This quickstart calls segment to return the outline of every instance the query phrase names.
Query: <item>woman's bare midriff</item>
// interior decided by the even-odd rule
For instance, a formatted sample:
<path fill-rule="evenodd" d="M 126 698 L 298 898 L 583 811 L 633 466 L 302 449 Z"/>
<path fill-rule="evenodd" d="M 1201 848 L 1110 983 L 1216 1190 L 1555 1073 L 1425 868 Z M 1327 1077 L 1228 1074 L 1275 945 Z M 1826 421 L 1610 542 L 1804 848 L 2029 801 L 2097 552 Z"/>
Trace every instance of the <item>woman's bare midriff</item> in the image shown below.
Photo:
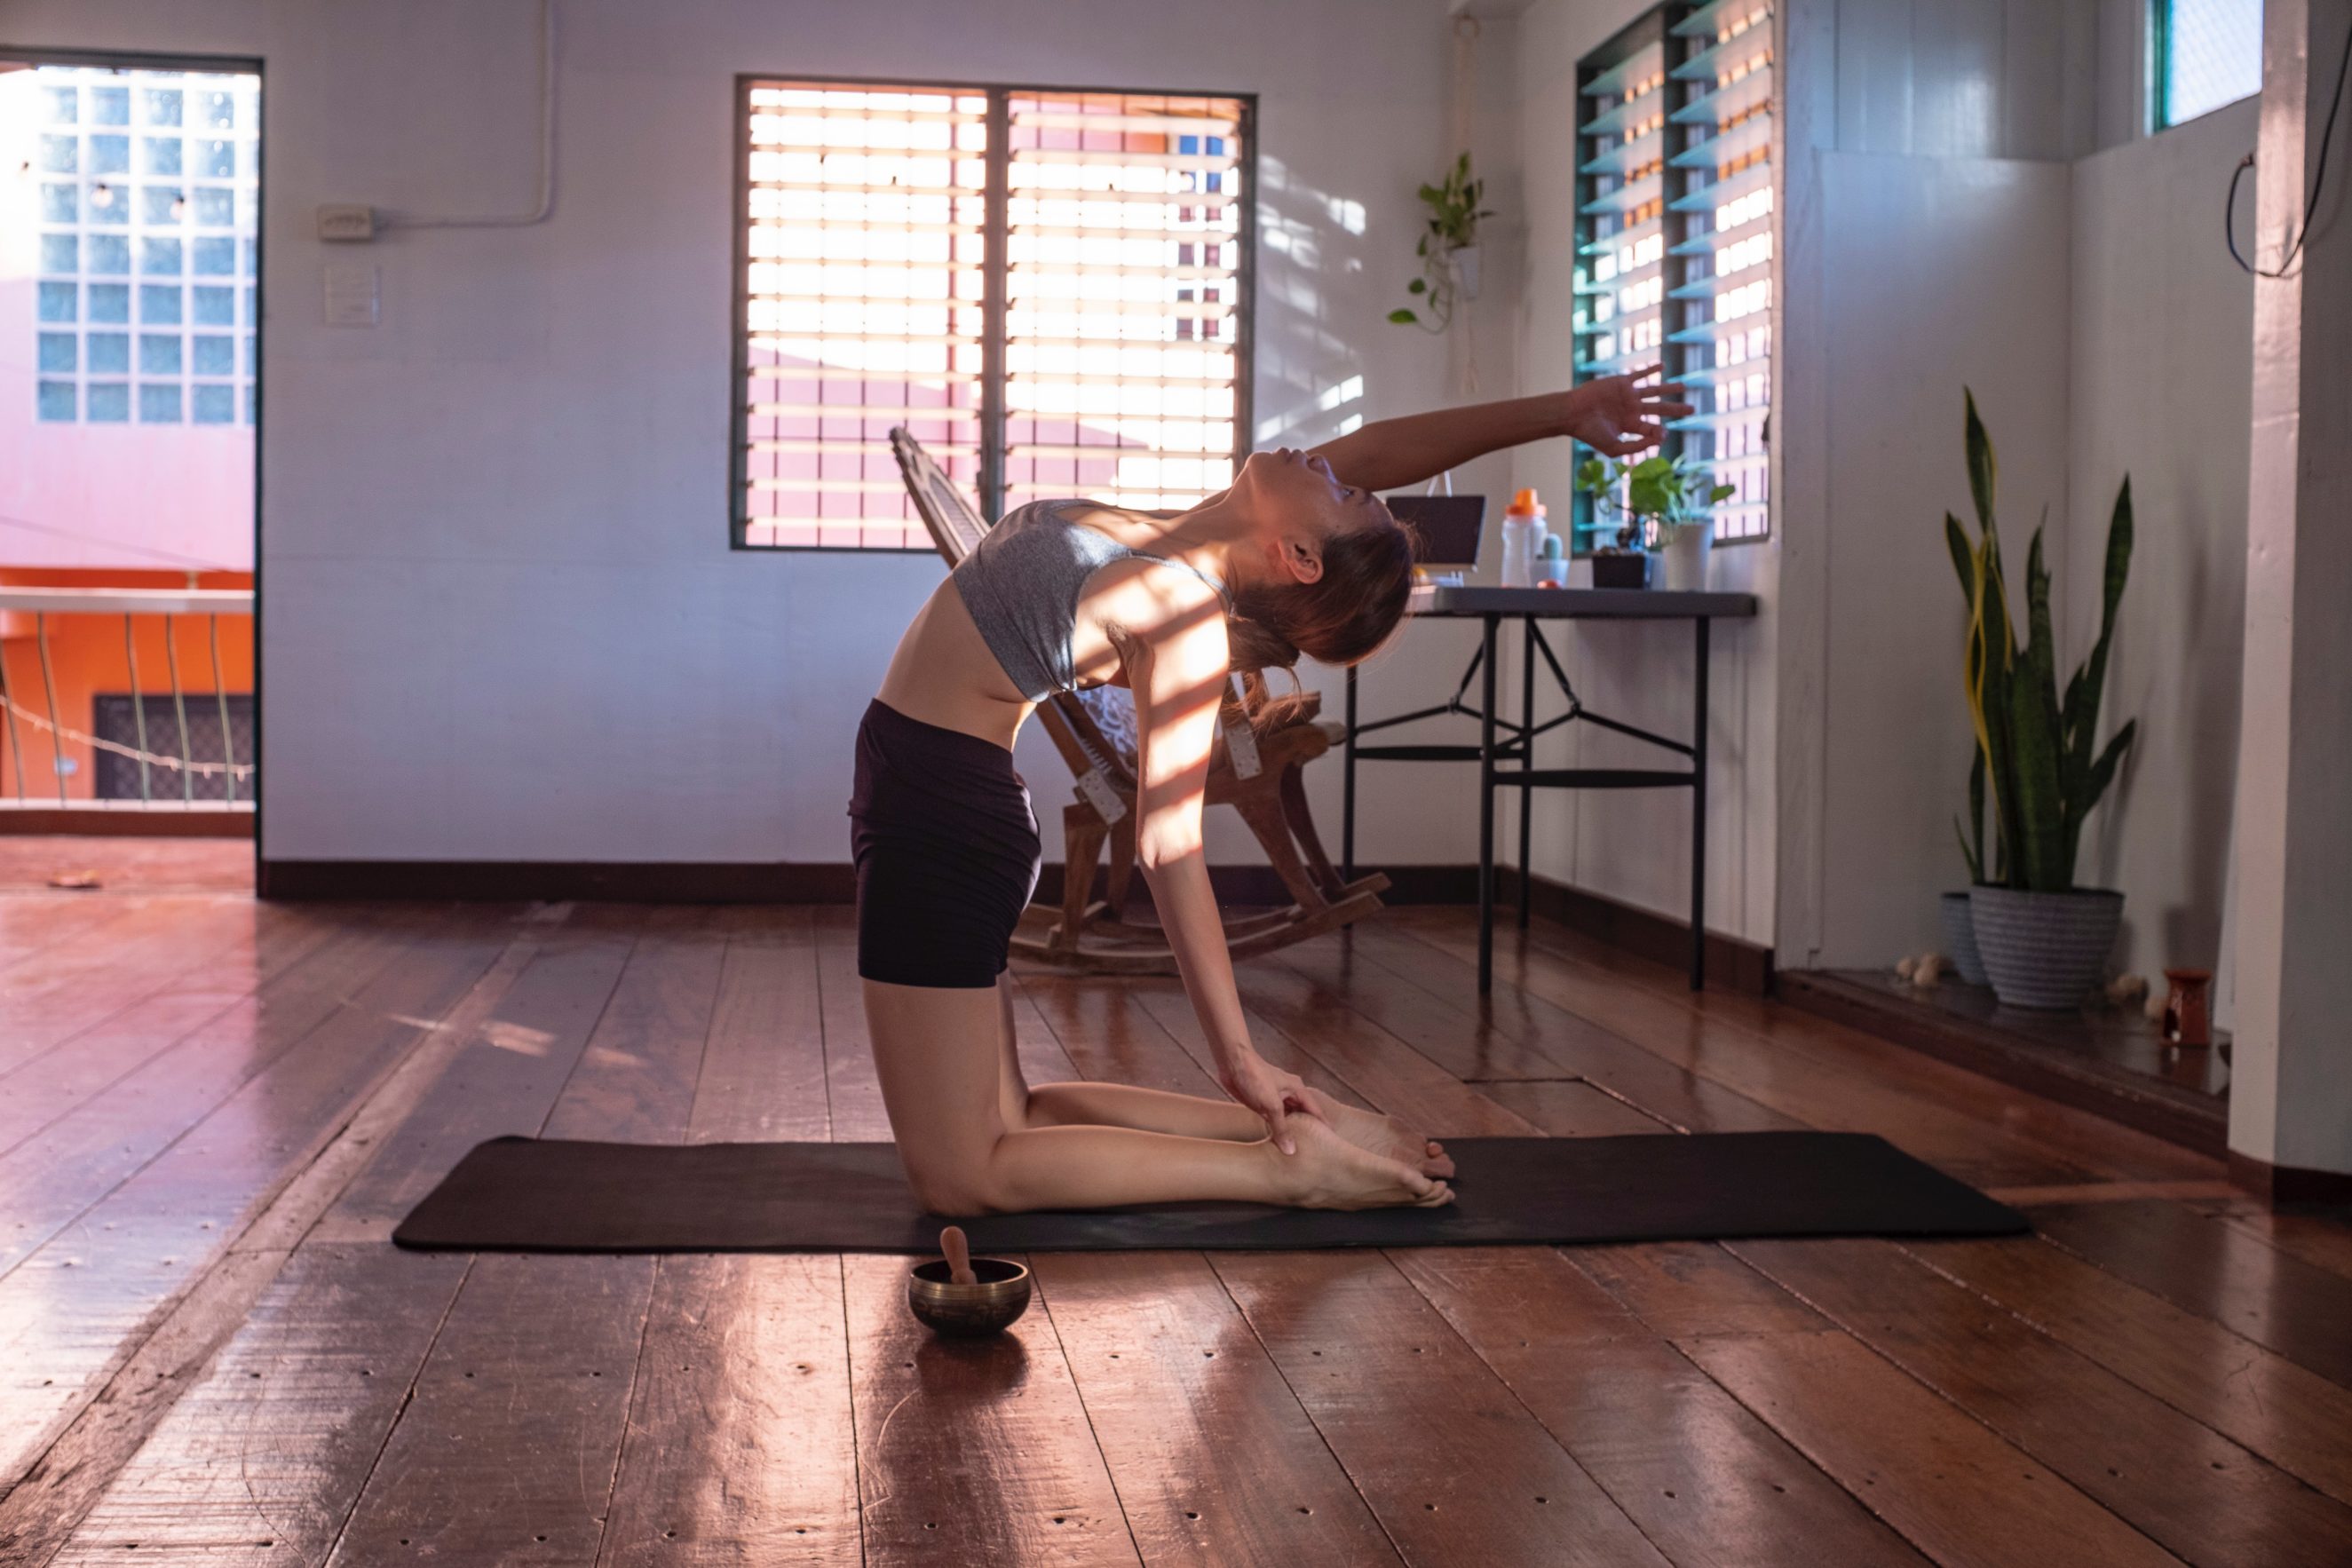
<path fill-rule="evenodd" d="M 1033 706 L 1021 696 L 984 640 L 952 581 L 941 581 L 904 634 L 877 696 L 881 702 L 909 719 L 983 739 L 1009 750 Z"/>

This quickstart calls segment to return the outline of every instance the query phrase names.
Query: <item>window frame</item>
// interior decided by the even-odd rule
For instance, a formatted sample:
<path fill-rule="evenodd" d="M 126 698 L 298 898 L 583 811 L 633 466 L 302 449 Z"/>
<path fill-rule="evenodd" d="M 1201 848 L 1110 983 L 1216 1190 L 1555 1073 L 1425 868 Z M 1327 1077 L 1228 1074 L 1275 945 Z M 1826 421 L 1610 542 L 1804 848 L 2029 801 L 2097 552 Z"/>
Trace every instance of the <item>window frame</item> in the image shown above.
<path fill-rule="evenodd" d="M 1254 391 L 1258 221 L 1257 92 L 1220 89 L 958 80 L 805 72 L 739 72 L 735 79 L 733 224 L 729 402 L 728 515 L 730 552 L 876 556 L 935 554 L 929 545 L 756 544 L 748 541 L 750 318 L 751 124 L 753 89 L 785 83 L 984 96 L 990 134 L 985 154 L 980 491 L 975 500 L 983 516 L 996 519 L 1004 489 L 1006 304 L 1009 273 L 1007 212 L 1012 152 L 1007 132 L 1009 100 L 1022 94 L 1116 94 L 1229 100 L 1239 106 L 1237 169 L 1242 189 L 1234 239 L 1240 252 L 1234 270 L 1234 462 L 1236 472 L 1255 447 Z"/>
<path fill-rule="evenodd" d="M 1592 125 L 1623 106 L 1590 116 L 1585 106 L 1598 84 L 1654 48 L 1660 58 L 1660 127 L 1658 300 L 1636 314 L 1657 313 L 1659 342 L 1634 356 L 1621 349 L 1610 361 L 1655 358 L 1667 383 L 1689 377 L 1704 410 L 1689 418 L 1669 422 L 1660 451 L 1681 457 L 1691 435 L 1704 435 L 1709 455 L 1703 463 L 1709 477 L 1720 478 L 1727 465 L 1748 465 L 1764 475 L 1765 497 L 1760 503 L 1725 502 L 1722 507 L 1761 514 L 1760 529 L 1727 536 L 1717 527 L 1714 549 L 1771 543 L 1777 532 L 1769 440 L 1753 451 L 1725 458 L 1722 416 L 1761 409 L 1756 422 L 1769 433 L 1773 400 L 1725 411 L 1718 370 L 1748 361 L 1724 362 L 1720 343 L 1700 350 L 1685 334 L 1726 320 L 1717 314 L 1721 293 L 1690 291 L 1718 278 L 1714 251 L 1693 254 L 1686 246 L 1717 233 L 1712 210 L 1702 221 L 1688 203 L 1726 181 L 1713 170 L 1684 162 L 1684 155 L 1723 133 L 1714 122 L 1684 113 L 1722 91 L 1682 68 L 1717 54 L 1726 44 L 1706 42 L 1706 24 L 1725 8 L 1725 0 L 1657 0 L 1578 60 L 1569 141 L 1577 171 L 1574 183 L 1576 383 L 1607 373 L 1604 362 L 1586 362 L 1583 342 L 1599 331 L 1601 318 L 1586 316 L 1582 300 L 1600 295 L 1587 285 L 1587 258 L 1594 247 L 1631 227 L 1617 214 L 1612 236 L 1597 233 L 1603 216 L 1587 209 L 1615 193 L 1600 189 L 1603 178 L 1625 184 L 1623 172 L 1594 172 L 1590 166 L 1612 150 L 1613 128 L 1596 138 Z M 1775 353 L 1780 310 L 1780 115 L 1783 100 L 1779 45 L 1784 0 L 1764 0 L 1768 67 L 1775 74 L 1760 111 L 1774 118 L 1761 162 L 1769 166 L 1762 188 L 1773 193 L 1767 234 L 1772 243 L 1762 280 L 1771 293 L 1761 323 L 1776 339 L 1767 353 Z M 1585 558 L 1601 542 L 1593 498 L 1579 489 L 1571 500 L 1569 533 L 1571 558 Z M 1579 465 L 1592 448 L 1576 446 Z M 1703 305 L 1706 321 L 1689 319 Z M 1704 352 L 1707 364 L 1692 363 Z"/>

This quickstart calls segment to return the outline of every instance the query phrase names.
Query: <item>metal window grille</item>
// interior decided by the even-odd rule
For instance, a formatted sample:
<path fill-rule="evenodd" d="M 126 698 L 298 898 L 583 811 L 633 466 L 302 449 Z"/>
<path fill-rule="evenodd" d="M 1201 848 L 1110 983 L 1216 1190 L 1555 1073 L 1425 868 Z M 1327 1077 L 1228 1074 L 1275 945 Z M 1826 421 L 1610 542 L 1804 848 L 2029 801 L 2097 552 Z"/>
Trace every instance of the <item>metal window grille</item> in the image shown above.
<path fill-rule="evenodd" d="M 1579 73 L 1579 265 L 1576 275 L 1580 379 L 1619 373 L 1655 361 L 1691 389 L 1697 412 L 1672 426 L 1673 447 L 1702 461 L 1736 493 L 1716 509 L 1717 542 L 1761 539 L 1769 531 L 1767 440 L 1775 265 L 1770 147 L 1774 104 L 1773 23 L 1771 0 L 1717 0 L 1695 6 L 1672 3 L 1646 14 L 1583 61 Z M 1580 549 L 1598 542 L 1591 504 L 1580 497 L 1574 525 Z"/>
<path fill-rule="evenodd" d="M 739 542 L 755 547 L 929 549 L 922 524 L 905 496 L 886 433 L 903 422 L 990 516 L 1041 495 L 1079 495 L 1136 508 L 1189 506 L 1229 483 L 1245 440 L 1249 315 L 1248 102 L 1234 98 L 759 79 L 746 82 L 736 502 Z"/>
<path fill-rule="evenodd" d="M 30 94 L 33 146 L 26 177 L 36 183 L 36 416 L 47 422 L 251 425 L 257 314 L 259 80 L 255 75 L 44 65 L 0 81 L 0 95 Z"/>

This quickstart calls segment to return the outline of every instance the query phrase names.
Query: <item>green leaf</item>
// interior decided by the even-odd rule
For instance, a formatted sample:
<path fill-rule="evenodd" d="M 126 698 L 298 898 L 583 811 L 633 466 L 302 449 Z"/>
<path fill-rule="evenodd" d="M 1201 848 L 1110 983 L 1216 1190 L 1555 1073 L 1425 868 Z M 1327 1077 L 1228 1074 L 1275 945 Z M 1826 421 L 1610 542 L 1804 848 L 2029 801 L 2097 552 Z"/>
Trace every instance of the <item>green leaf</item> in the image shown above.
<path fill-rule="evenodd" d="M 1386 319 L 1389 322 L 1399 324 L 1418 324 L 1419 319 L 1413 310 L 1408 308 L 1400 308 L 1390 311 Z"/>
<path fill-rule="evenodd" d="M 1737 487 L 1730 484 L 1720 484 L 1714 487 L 1709 493 L 1709 504 L 1717 504 L 1730 498 L 1737 493 Z"/>
<path fill-rule="evenodd" d="M 1964 440 L 1969 483 L 1980 529 L 1989 527 L 1992 521 L 1997 476 L 1997 459 L 1992 444 L 1978 415 L 1971 392 L 1964 389 L 1965 404 Z"/>
<path fill-rule="evenodd" d="M 1605 463 L 1599 457 L 1587 459 L 1577 470 L 1576 483 L 1580 488 L 1589 490 L 1595 490 L 1604 488 L 1608 481 Z"/>
<path fill-rule="evenodd" d="M 1967 868 L 1971 884 L 1982 883 L 1983 879 L 1979 853 L 1973 849 L 1959 820 L 1956 817 L 1954 821 L 1955 834 Z"/>
<path fill-rule="evenodd" d="M 1409 293 L 1418 295 L 1427 292 L 1428 284 L 1424 279 L 1417 278 L 1411 280 L 1407 286 Z"/>
<path fill-rule="evenodd" d="M 2029 616 L 2027 646 L 2010 689 L 2013 785 L 2018 800 L 2018 837 L 2013 845 L 2023 888 L 2037 891 L 2071 891 L 2074 869 L 2062 768 L 2063 740 L 2054 672 L 2054 638 L 2050 604 L 2050 575 L 2044 563 L 2042 530 L 2036 530 L 2030 546 L 2027 571 Z"/>
<path fill-rule="evenodd" d="M 2084 815 L 2095 806 L 2110 784 L 2122 758 L 2136 738 L 2136 719 L 2126 723 L 2110 741 L 2088 773 L 2086 784 L 2081 802 L 2081 809 Z"/>
<path fill-rule="evenodd" d="M 1975 592 L 1973 552 L 1961 525 L 1957 518 L 1948 510 L 1945 516 L 1946 542 L 1963 590 L 1965 601 L 1973 612 Z"/>

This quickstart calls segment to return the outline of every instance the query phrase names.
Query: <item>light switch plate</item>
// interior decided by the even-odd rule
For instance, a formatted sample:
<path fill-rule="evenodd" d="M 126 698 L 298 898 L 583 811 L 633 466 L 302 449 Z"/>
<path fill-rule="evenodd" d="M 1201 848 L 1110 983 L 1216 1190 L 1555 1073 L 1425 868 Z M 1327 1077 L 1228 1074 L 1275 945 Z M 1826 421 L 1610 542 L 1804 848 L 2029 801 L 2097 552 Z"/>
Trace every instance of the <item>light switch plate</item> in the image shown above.
<path fill-rule="evenodd" d="M 352 242 L 372 240 L 374 237 L 375 226 L 373 208 L 365 205 L 320 205 L 317 211 L 318 238 L 325 242 Z"/>
<path fill-rule="evenodd" d="M 380 268 L 371 264 L 331 263 L 324 268 L 324 321 L 328 326 L 373 328 L 380 322 Z"/>

